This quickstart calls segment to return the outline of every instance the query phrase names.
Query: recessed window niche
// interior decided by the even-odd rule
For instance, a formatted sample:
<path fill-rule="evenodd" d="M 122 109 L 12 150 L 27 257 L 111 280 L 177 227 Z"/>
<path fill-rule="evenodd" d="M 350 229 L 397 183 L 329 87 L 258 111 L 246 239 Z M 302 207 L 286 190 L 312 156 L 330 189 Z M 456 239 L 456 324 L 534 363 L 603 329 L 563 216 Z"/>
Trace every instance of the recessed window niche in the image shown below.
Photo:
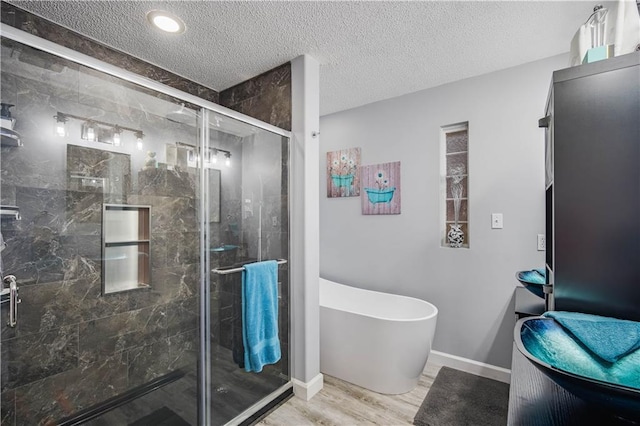
<path fill-rule="evenodd" d="M 469 248 L 469 224 L 468 183 L 469 174 L 468 161 L 468 149 L 469 145 L 468 130 L 468 122 L 445 126 L 441 128 L 441 140 L 440 144 L 441 160 L 441 247 L 464 248 Z"/>

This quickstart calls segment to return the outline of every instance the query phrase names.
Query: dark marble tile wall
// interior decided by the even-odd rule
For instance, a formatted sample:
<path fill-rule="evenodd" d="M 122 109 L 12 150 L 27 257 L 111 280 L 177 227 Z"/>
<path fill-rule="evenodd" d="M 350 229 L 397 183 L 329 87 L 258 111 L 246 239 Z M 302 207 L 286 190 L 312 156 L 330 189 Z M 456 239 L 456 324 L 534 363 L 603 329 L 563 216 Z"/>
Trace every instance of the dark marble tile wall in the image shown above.
<path fill-rule="evenodd" d="M 116 107 L 114 102 L 78 89 L 86 79 L 83 68 L 66 63 L 60 72 L 44 68 L 23 66 L 3 44 L 2 99 L 14 104 L 13 113 L 25 146 L 19 148 L 1 147 L 0 158 L 2 203 L 20 206 L 22 221 L 2 220 L 0 226 L 7 247 L 2 253 L 5 272 L 17 275 L 22 302 L 19 306 L 18 325 L 14 328 L 5 327 L 9 310 L 4 304 L 0 310 L 2 367 L 0 390 L 2 425 L 46 424 L 103 401 L 178 368 L 196 369 L 198 352 L 199 276 L 198 224 L 196 213 L 196 176 L 193 170 L 142 169 L 146 154 L 129 145 L 117 152 L 109 145 L 83 142 L 79 136 L 79 123 L 69 123 L 70 135 L 66 141 L 53 136 L 53 115 L 59 110 L 75 114 L 100 114 L 105 120 L 143 129 L 148 136 L 144 141 L 150 149 L 162 149 L 166 143 L 195 139 L 196 129 L 189 130 L 149 113 Z M 151 204 L 151 288 L 106 295 L 102 294 L 101 215 L 103 203 Z M 75 174 L 107 179 L 104 184 L 95 186 L 80 184 Z M 114 96 L 121 102 L 129 102 L 126 88 Z"/>
<path fill-rule="evenodd" d="M 220 104 L 229 108 L 287 130 L 291 130 L 291 67 L 289 62 L 244 82 L 220 92 L 219 99 Z"/>
<path fill-rule="evenodd" d="M 125 53 L 104 45 L 45 19 L 30 13 L 6 2 L 1 2 L 1 19 L 2 23 L 25 31 L 53 42 L 119 67 L 128 70 L 212 102 L 218 103 L 219 95 L 216 91 L 188 80 L 171 72 L 148 63 Z"/>

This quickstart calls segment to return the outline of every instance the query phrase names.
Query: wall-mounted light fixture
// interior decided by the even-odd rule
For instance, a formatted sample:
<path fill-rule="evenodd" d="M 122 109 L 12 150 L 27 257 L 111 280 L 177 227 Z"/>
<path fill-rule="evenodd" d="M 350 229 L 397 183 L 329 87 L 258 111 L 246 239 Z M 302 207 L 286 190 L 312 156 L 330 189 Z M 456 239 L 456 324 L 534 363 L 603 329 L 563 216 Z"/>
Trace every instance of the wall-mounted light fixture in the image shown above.
<path fill-rule="evenodd" d="M 205 166 L 211 167 L 218 162 L 218 156 L 220 153 L 224 154 L 225 160 L 225 164 L 227 167 L 231 167 L 231 152 L 227 150 L 215 147 L 210 147 L 204 152 L 203 159 Z M 190 167 L 194 167 L 197 166 L 200 157 L 196 155 L 198 150 L 195 146 L 182 142 L 176 142 L 176 147 L 187 149 L 187 162 Z"/>
<path fill-rule="evenodd" d="M 66 123 L 68 119 L 66 115 L 60 112 L 59 112 L 53 117 L 56 119 L 54 131 L 55 131 L 55 134 L 61 137 L 65 137 L 67 134 Z"/>
<path fill-rule="evenodd" d="M 218 161 L 218 149 L 214 148 L 213 147 L 210 151 L 209 159 L 211 164 L 216 164 Z"/>
<path fill-rule="evenodd" d="M 92 121 L 88 120 L 82 124 L 81 131 L 81 135 L 82 139 L 85 139 L 89 141 L 95 141 L 97 137 L 96 134 L 96 128 Z"/>
<path fill-rule="evenodd" d="M 117 147 L 121 146 L 121 136 L 122 130 L 120 126 L 116 125 L 113 130 L 113 135 L 112 139 L 113 145 Z"/>
<path fill-rule="evenodd" d="M 136 139 L 136 143 L 137 149 L 141 151 L 143 148 L 143 139 L 144 135 L 142 131 L 136 131 L 135 133 Z"/>
<path fill-rule="evenodd" d="M 59 112 L 53 117 L 56 121 L 54 130 L 56 135 L 63 137 L 68 136 L 68 130 L 66 124 L 70 119 L 82 121 L 80 138 L 85 140 L 95 142 L 107 143 L 117 147 L 122 146 L 122 135 L 123 131 L 128 131 L 133 133 L 136 138 L 136 145 L 139 151 L 143 149 L 143 142 L 144 134 L 142 130 L 131 128 L 90 118 Z"/>
<path fill-rule="evenodd" d="M 231 165 L 231 152 L 224 149 L 213 147 L 208 148 L 208 153 L 205 157 L 209 157 L 210 159 L 209 163 L 212 165 L 218 163 L 218 154 L 224 154 L 225 160 L 225 166 L 230 167 Z"/>

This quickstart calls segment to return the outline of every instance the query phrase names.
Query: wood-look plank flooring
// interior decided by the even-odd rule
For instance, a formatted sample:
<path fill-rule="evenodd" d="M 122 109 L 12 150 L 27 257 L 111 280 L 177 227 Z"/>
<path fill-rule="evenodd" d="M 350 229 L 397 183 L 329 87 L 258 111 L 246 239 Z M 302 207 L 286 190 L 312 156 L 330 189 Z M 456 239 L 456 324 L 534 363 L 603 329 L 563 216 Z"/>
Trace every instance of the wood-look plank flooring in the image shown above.
<path fill-rule="evenodd" d="M 341 426 L 364 425 L 382 425 L 386 426 L 411 425 L 416 414 L 435 378 L 441 366 L 428 363 L 416 389 L 408 393 L 397 395 L 385 395 L 374 392 L 330 376 L 324 375 L 324 388 L 308 402 L 294 396 L 261 420 L 257 425 L 264 426 L 281 426 L 332 425 Z"/>

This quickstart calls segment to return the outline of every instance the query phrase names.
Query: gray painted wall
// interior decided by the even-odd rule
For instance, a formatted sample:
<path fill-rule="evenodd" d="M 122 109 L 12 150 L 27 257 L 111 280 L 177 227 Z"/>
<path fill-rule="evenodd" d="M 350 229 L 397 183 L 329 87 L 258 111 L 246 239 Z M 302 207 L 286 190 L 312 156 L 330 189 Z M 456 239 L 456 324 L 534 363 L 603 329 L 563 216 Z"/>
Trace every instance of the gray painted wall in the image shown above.
<path fill-rule="evenodd" d="M 320 273 L 322 277 L 358 287 L 422 298 L 435 304 L 439 310 L 434 350 L 510 369 L 514 316 L 515 271 L 544 266 L 544 252 L 537 251 L 536 234 L 544 232 L 544 133 L 536 124 L 543 115 L 552 71 L 567 67 L 566 54 L 535 62 L 321 117 L 320 176 Z M 351 147 L 362 147 L 362 165 L 401 161 L 402 179 L 402 214 L 393 216 L 361 216 L 360 198 L 326 198 L 326 152 Z M 441 248 L 440 243 L 440 127 L 465 121 L 469 122 L 469 180 L 470 249 Z M 491 213 L 504 213 L 504 228 L 495 230 L 490 227 Z"/>

